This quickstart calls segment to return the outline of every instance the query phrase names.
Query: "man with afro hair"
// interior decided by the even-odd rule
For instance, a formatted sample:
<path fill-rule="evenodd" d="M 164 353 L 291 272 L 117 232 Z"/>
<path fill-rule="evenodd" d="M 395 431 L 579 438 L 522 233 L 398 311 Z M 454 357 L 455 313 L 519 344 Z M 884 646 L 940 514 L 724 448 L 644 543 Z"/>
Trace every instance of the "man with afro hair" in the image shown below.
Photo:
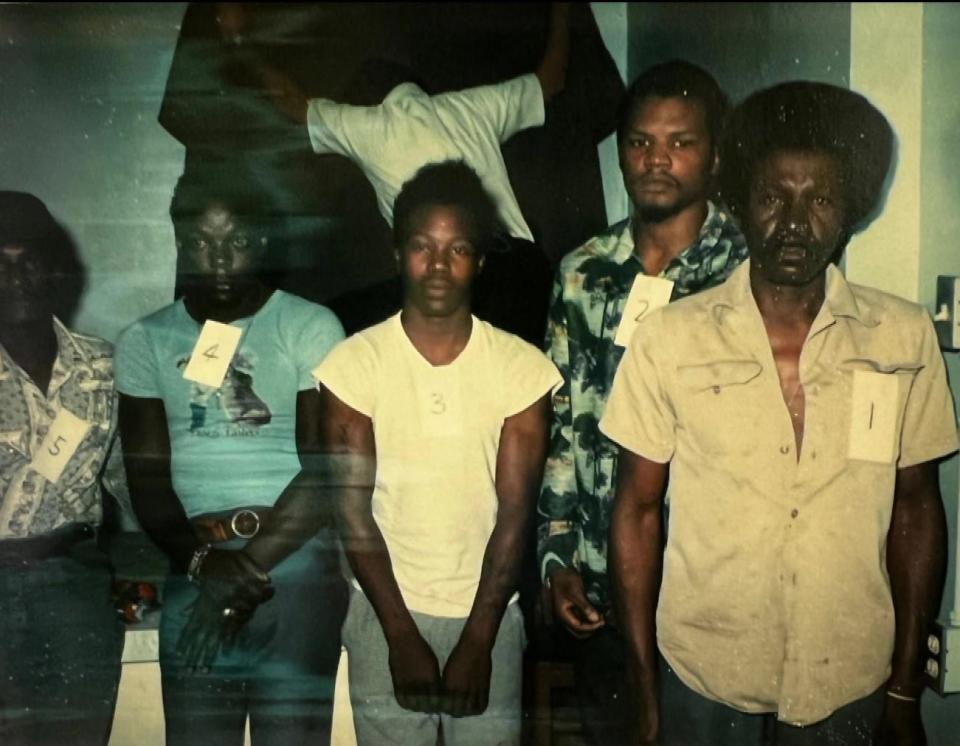
<path fill-rule="evenodd" d="M 956 421 L 935 334 L 925 309 L 886 293 L 847 282 L 833 263 L 854 233 L 877 211 L 891 159 L 893 132 L 883 115 L 861 95 L 817 82 L 790 82 L 756 93 L 736 109 L 728 133 L 720 184 L 744 231 L 751 257 L 721 286 L 665 307 L 641 321 L 619 369 L 601 430 L 621 446 L 619 479 L 611 528 L 611 570 L 625 637 L 641 743 L 685 744 L 924 744 L 919 702 L 924 686 L 921 652 L 928 625 L 938 608 L 944 576 L 946 531 L 936 461 L 957 449 Z M 670 469 L 670 527 L 662 554 L 661 499 Z"/>

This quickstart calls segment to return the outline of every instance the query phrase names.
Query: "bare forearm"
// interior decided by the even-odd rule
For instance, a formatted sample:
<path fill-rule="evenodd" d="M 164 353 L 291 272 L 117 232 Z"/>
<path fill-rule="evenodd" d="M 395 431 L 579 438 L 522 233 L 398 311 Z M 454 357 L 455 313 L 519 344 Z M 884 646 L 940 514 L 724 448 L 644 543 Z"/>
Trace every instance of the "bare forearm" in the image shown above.
<path fill-rule="evenodd" d="M 390 645 L 404 635 L 418 632 L 415 623 L 404 601 L 394 574 L 386 543 L 369 509 L 349 507 L 341 510 L 339 515 L 340 531 L 348 561 L 358 582 L 377 614 L 387 640 Z M 361 495 L 350 501 L 363 503 L 365 497 Z M 369 490 L 365 490 L 366 502 L 369 507 Z"/>
<path fill-rule="evenodd" d="M 921 660 L 924 642 L 931 622 L 937 614 L 942 593 L 946 569 L 946 522 L 938 487 L 928 471 L 924 483 L 913 496 L 896 498 L 888 539 L 887 562 L 896 619 L 896 636 L 889 689 L 915 697 L 921 693 L 923 686 Z M 936 470 L 935 464 L 926 469 Z"/>
<path fill-rule="evenodd" d="M 656 627 L 655 615 L 662 571 L 662 534 L 660 508 L 659 504 L 639 504 L 618 500 L 612 517 L 609 565 L 612 578 L 617 615 L 629 652 L 629 669 L 635 685 L 644 688 L 655 686 L 657 666 Z"/>
<path fill-rule="evenodd" d="M 268 572 L 288 556 L 299 549 L 323 527 L 332 526 L 334 522 L 330 502 L 319 487 L 316 477 L 303 469 L 290 483 L 278 499 L 272 511 L 268 522 L 254 538 L 250 540 L 243 550 L 259 567 Z"/>
<path fill-rule="evenodd" d="M 503 525 L 498 524 L 491 535 L 485 551 L 480 580 L 474 602 L 463 632 L 464 637 L 468 636 L 480 643 L 492 646 L 509 599 L 518 586 L 520 569 L 524 553 L 524 540 L 526 529 L 526 520 L 519 524 Z"/>
<path fill-rule="evenodd" d="M 175 568 L 182 572 L 186 570 L 192 556 L 201 543 L 196 537 L 179 500 L 171 488 L 151 488 L 149 484 L 158 482 L 148 477 L 130 481 L 131 500 L 137 519 L 147 535 L 171 560 Z M 132 470 L 128 473 L 144 473 Z"/>
<path fill-rule="evenodd" d="M 569 21 L 570 3 L 556 2 L 551 4 L 547 41 L 547 45 L 542 59 L 537 69 L 536 74 L 542 89 L 544 101 L 548 101 L 563 90 L 566 80 L 566 73 L 569 55 Z"/>

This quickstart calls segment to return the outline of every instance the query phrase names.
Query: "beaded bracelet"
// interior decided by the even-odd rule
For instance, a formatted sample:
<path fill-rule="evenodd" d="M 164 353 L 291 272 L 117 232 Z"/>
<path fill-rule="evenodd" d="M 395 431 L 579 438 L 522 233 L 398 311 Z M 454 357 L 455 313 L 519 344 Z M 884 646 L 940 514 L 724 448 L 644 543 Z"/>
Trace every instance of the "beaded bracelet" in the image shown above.
<path fill-rule="evenodd" d="M 899 694 L 889 690 L 886 690 L 886 695 L 897 700 L 908 702 L 917 702 L 918 698 Z"/>
<path fill-rule="evenodd" d="M 193 583 L 199 582 L 199 572 L 202 564 L 207 555 L 213 547 L 209 544 L 204 544 L 195 550 L 188 565 L 186 575 L 188 580 Z"/>

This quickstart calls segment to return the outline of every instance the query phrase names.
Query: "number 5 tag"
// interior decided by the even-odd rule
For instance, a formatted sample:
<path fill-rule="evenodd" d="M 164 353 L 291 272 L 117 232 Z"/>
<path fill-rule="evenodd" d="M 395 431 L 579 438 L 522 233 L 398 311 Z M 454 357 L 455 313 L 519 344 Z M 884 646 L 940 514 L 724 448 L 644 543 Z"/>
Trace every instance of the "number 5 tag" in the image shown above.
<path fill-rule="evenodd" d="M 58 481 L 65 467 L 92 426 L 65 409 L 61 409 L 51 425 L 32 461 L 31 468 L 47 480 L 54 483 Z"/>
<path fill-rule="evenodd" d="M 183 373 L 184 379 L 215 388 L 219 388 L 222 383 L 237 347 L 243 331 L 241 328 L 211 320 L 206 320 Z"/>
<path fill-rule="evenodd" d="M 638 323 L 651 311 L 668 303 L 672 293 L 674 282 L 663 278 L 637 274 L 622 313 L 621 321 L 618 327 L 614 342 L 616 346 L 626 347 L 629 342 Z"/>

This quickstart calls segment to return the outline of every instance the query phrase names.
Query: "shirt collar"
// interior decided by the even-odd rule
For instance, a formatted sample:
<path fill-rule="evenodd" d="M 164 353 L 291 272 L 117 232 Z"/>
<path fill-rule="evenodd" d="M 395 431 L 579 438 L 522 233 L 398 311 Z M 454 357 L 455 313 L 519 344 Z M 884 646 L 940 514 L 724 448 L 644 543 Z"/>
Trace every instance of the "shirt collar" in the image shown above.
<path fill-rule="evenodd" d="M 876 326 L 879 322 L 870 308 L 858 302 L 849 284 L 836 266 L 831 263 L 826 267 L 826 288 L 824 302 L 811 330 L 811 334 L 833 323 L 840 317 L 853 319 L 867 327 Z M 750 259 L 748 258 L 733 272 L 724 284 L 720 286 L 712 304 L 715 316 L 722 313 L 721 309 L 735 309 L 757 306 L 752 294 L 750 279 Z"/>
<path fill-rule="evenodd" d="M 678 261 L 687 266 L 694 264 L 700 264 L 699 257 L 714 248 L 718 243 L 731 219 L 726 209 L 718 206 L 708 199 L 707 203 L 708 213 L 700 229 L 697 239 L 671 261 Z M 613 260 L 619 264 L 624 264 L 632 257 L 639 261 L 635 253 L 635 246 L 632 231 L 633 219 L 625 221 L 611 256 Z"/>

